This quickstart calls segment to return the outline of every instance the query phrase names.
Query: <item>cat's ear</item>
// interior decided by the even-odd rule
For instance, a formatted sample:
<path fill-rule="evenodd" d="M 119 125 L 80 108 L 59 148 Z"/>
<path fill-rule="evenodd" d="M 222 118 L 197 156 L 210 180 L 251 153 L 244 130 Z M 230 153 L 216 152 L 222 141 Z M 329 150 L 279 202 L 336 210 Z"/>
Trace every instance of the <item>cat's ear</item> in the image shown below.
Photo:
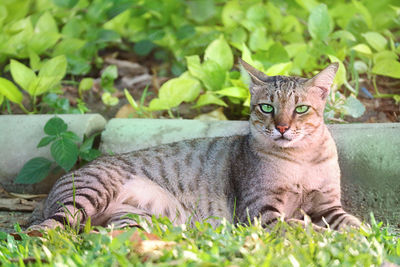
<path fill-rule="evenodd" d="M 264 73 L 262 71 L 258 70 L 240 58 L 239 57 L 239 61 L 240 63 L 250 76 L 252 83 L 252 85 L 260 85 L 265 84 L 269 77 Z"/>
<path fill-rule="evenodd" d="M 331 64 L 315 76 L 309 80 L 308 79 L 307 85 L 311 87 L 316 87 L 320 89 L 322 98 L 325 99 L 329 93 L 329 91 L 334 79 L 339 66 L 340 65 L 336 62 Z"/>

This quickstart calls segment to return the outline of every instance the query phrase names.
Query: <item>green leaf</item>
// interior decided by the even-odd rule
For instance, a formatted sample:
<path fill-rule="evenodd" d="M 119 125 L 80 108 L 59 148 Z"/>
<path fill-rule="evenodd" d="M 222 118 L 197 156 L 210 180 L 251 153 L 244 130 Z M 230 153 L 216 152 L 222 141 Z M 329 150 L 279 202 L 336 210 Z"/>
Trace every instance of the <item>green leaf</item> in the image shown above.
<path fill-rule="evenodd" d="M 213 94 L 207 93 L 209 94 L 204 94 L 200 96 L 196 104 L 196 105 L 193 106 L 193 108 L 198 108 L 202 106 L 209 105 L 213 104 L 222 106 L 227 107 L 228 105 L 222 100 Z"/>
<path fill-rule="evenodd" d="M 68 127 L 68 126 L 61 118 L 57 117 L 54 117 L 47 121 L 47 122 L 44 127 L 44 132 L 47 134 L 52 136 L 53 135 L 55 136 L 60 134 L 66 131 Z"/>
<path fill-rule="evenodd" d="M 368 45 L 364 44 L 358 44 L 354 46 L 351 49 L 360 53 L 368 56 L 372 55 L 372 52 Z"/>
<path fill-rule="evenodd" d="M 4 95 L 0 94 L 0 106 L 1 106 L 4 100 Z"/>
<path fill-rule="evenodd" d="M 56 22 L 52 15 L 46 11 L 38 20 L 35 26 L 34 33 L 35 33 L 32 37 L 28 44 L 29 48 L 39 54 L 43 53 L 46 50 L 54 46 L 57 42 L 61 35 L 59 34 Z"/>
<path fill-rule="evenodd" d="M 400 64 L 397 60 L 389 59 L 384 59 L 384 60 L 377 62 L 376 63 L 372 69 L 372 73 L 380 75 L 387 76 L 394 78 L 400 79 Z"/>
<path fill-rule="evenodd" d="M 106 92 L 102 94 L 102 101 L 105 105 L 110 106 L 114 106 L 118 104 L 119 100 L 117 97 L 112 96 L 109 92 Z"/>
<path fill-rule="evenodd" d="M 386 46 L 388 42 L 382 35 L 376 32 L 368 32 L 361 35 L 365 38 L 369 45 L 377 51 L 380 51 L 385 50 Z"/>
<path fill-rule="evenodd" d="M 86 161 L 91 161 L 97 158 L 101 155 L 101 152 L 99 150 L 93 149 L 88 150 L 90 151 L 84 152 L 80 152 L 79 156 Z"/>
<path fill-rule="evenodd" d="M 290 72 L 292 68 L 293 63 L 291 62 L 287 62 L 285 63 L 281 63 L 275 64 L 269 68 L 268 69 L 265 73 L 270 76 L 281 75 L 289 75 Z"/>
<path fill-rule="evenodd" d="M 17 61 L 12 59 L 10 64 L 10 68 L 11 74 L 15 82 L 19 85 L 26 91 L 28 91 L 30 85 L 36 77 L 36 75 L 34 71 L 27 67 L 23 64 Z"/>
<path fill-rule="evenodd" d="M 53 0 L 54 4 L 55 4 L 60 7 L 65 8 L 72 8 L 80 1 L 78 0 Z"/>
<path fill-rule="evenodd" d="M 47 136 L 43 137 L 37 146 L 37 148 L 38 148 L 46 146 L 57 138 L 57 136 L 53 135 L 49 136 Z"/>
<path fill-rule="evenodd" d="M 226 27 L 233 27 L 237 25 L 240 21 L 242 21 L 245 15 L 243 6 L 240 5 L 238 1 L 227 1 L 222 10 L 221 18 L 223 23 Z"/>
<path fill-rule="evenodd" d="M 88 152 L 93 146 L 94 139 L 100 134 L 95 134 L 90 137 L 84 140 L 84 141 L 81 145 L 79 149 L 80 152 Z"/>
<path fill-rule="evenodd" d="M 257 27 L 257 29 L 256 29 L 250 33 L 249 46 L 252 51 L 265 50 L 267 50 L 271 44 L 271 43 L 267 38 L 267 31 L 265 27 Z M 271 39 L 272 43 L 274 42 Z"/>
<path fill-rule="evenodd" d="M 37 157 L 39 158 L 34 158 L 30 160 L 26 163 L 24 165 L 18 174 L 16 178 L 15 183 L 22 184 L 32 184 L 37 183 L 41 181 L 49 174 L 52 163 L 51 161 L 47 159 L 42 157 Z"/>
<path fill-rule="evenodd" d="M 80 142 L 81 140 L 81 139 L 78 135 L 71 131 L 65 131 L 67 132 L 62 132 L 61 135 L 63 138 L 71 140 L 73 142 Z"/>
<path fill-rule="evenodd" d="M 139 107 L 134 99 L 127 89 L 124 89 L 124 93 L 126 98 L 131 106 L 136 110 L 139 110 Z"/>
<path fill-rule="evenodd" d="M 328 37 L 331 32 L 333 28 L 331 23 L 331 19 L 326 5 L 324 4 L 320 4 L 313 9 L 308 19 L 308 30 L 312 38 L 317 40 L 324 41 Z"/>
<path fill-rule="evenodd" d="M 225 88 L 221 90 L 215 91 L 215 94 L 232 97 L 243 99 L 246 99 L 248 96 L 249 92 L 247 88 L 239 87 L 233 86 L 235 87 L 231 87 Z"/>
<path fill-rule="evenodd" d="M 68 171 L 73 167 L 77 160 L 79 151 L 77 146 L 74 142 L 70 140 L 65 138 L 62 138 L 58 140 L 57 141 L 53 142 L 50 149 L 52 157 L 54 158 L 58 165 L 59 165 L 66 171 Z"/>
<path fill-rule="evenodd" d="M 80 81 L 79 85 L 79 89 L 77 89 L 81 92 L 85 91 L 90 90 L 93 86 L 94 81 L 93 78 L 84 78 Z"/>
<path fill-rule="evenodd" d="M 40 95 L 48 91 L 57 85 L 62 79 L 66 75 L 67 61 L 65 55 L 61 55 L 53 58 L 45 62 L 42 66 L 39 72 L 38 77 L 30 86 L 28 92 L 32 95 Z"/>
<path fill-rule="evenodd" d="M 365 111 L 365 107 L 358 99 L 351 95 L 350 96 L 346 98 L 345 102 L 343 105 L 343 107 L 345 114 L 349 115 L 355 118 L 357 118 L 363 115 Z"/>
<path fill-rule="evenodd" d="M 4 96 L 12 102 L 16 103 L 21 104 L 23 99 L 23 95 L 22 94 L 14 84 L 10 81 L 4 78 L 1 78 L 0 76 L 0 94 Z"/>
<path fill-rule="evenodd" d="M 228 71 L 232 68 L 233 64 L 233 56 L 232 51 L 230 47 L 223 36 L 221 35 L 220 37 L 209 44 L 205 51 L 204 60 L 206 61 L 211 59 L 212 60 L 219 64 L 224 70 L 228 70 Z"/>
<path fill-rule="evenodd" d="M 205 87 L 209 90 L 218 90 L 222 88 L 225 82 L 226 78 L 227 71 L 226 71 L 217 63 L 214 60 L 210 59 L 206 61 L 202 64 L 200 62 L 200 58 L 197 56 L 190 56 L 186 58 L 189 72 L 192 76 L 197 78 L 202 81 Z"/>
<path fill-rule="evenodd" d="M 334 83 L 338 85 L 339 88 L 347 79 L 346 75 L 346 69 L 343 63 L 336 57 L 332 55 L 328 55 L 329 58 L 332 63 L 337 62 L 339 63 L 339 67 L 337 71 L 334 79 Z"/>
<path fill-rule="evenodd" d="M 29 54 L 29 58 L 30 66 L 33 71 L 36 71 L 40 69 L 41 65 L 40 56 L 39 58 L 38 54 L 33 51 L 30 51 Z"/>
<path fill-rule="evenodd" d="M 187 1 L 187 4 L 189 8 L 190 14 L 190 18 L 194 20 L 199 23 L 205 22 L 207 20 L 213 17 L 216 13 L 216 8 L 214 2 L 214 0 L 203 0 L 199 1 L 193 0 L 195 1 Z"/>
<path fill-rule="evenodd" d="M 149 107 L 152 110 L 161 110 L 168 109 L 179 106 L 183 102 L 190 102 L 196 99 L 200 92 L 201 87 L 199 82 L 195 79 L 187 77 L 178 77 L 180 78 L 175 78 L 168 81 L 162 85 L 159 91 L 158 100 L 154 99 L 150 102 Z"/>

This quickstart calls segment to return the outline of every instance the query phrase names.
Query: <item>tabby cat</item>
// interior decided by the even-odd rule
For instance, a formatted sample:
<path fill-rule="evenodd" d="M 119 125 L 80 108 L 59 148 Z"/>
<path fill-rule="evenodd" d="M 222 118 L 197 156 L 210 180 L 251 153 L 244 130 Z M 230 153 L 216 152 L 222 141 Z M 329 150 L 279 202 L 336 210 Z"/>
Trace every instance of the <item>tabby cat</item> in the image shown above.
<path fill-rule="evenodd" d="M 360 227 L 360 221 L 343 210 L 340 199 L 340 172 L 335 144 L 323 120 L 323 112 L 327 96 L 338 67 L 337 63 L 332 64 L 311 79 L 281 76 L 268 76 L 241 60 L 242 67 L 248 72 L 251 79 L 250 134 L 242 136 L 206 138 L 183 141 L 118 155 L 102 157 L 64 176 L 58 180 L 49 194 L 42 211 L 36 211 L 36 215 L 40 214 L 41 219 L 34 222 L 34 227 L 43 228 L 61 226 L 66 222 L 83 225 L 90 216 L 92 225 L 106 226 L 113 224 L 118 227 L 136 224 L 127 214 L 136 214 L 149 219 L 152 215 L 169 217 L 176 224 L 207 219 L 214 225 L 218 224 L 216 217 L 226 217 L 229 221 L 246 223 L 256 217 L 266 226 L 283 217 L 288 222 L 304 222 L 305 213 L 315 227 L 326 227 L 328 223 L 333 230 L 348 226 Z"/>

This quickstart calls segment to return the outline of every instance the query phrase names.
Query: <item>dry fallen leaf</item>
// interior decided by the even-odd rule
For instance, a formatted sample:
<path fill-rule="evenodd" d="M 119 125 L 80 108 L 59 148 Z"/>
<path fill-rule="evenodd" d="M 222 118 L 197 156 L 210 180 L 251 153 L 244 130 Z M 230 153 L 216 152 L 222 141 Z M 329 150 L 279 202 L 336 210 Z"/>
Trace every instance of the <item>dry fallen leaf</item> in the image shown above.
<path fill-rule="evenodd" d="M 27 231 L 21 232 L 25 234 L 26 234 L 31 237 L 43 237 L 43 235 L 40 231 L 36 230 L 29 230 L 31 231 Z M 15 240 L 22 240 L 22 238 L 20 234 L 21 233 L 10 233 L 10 235 L 14 237 Z"/>

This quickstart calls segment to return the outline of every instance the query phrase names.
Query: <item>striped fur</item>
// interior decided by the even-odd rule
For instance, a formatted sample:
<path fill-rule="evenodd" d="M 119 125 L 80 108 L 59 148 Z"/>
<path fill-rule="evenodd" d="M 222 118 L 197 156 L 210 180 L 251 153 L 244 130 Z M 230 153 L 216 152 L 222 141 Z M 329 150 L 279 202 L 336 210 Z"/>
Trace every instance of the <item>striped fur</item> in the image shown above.
<path fill-rule="evenodd" d="M 35 211 L 40 216 L 32 225 L 39 228 L 61 226 L 66 222 L 83 225 L 90 216 L 92 225 L 111 225 L 124 226 L 136 223 L 124 215 L 134 213 L 149 219 L 152 215 L 169 217 L 176 224 L 208 219 L 214 225 L 218 224 L 218 217 L 224 217 L 231 221 L 245 223 L 258 216 L 265 226 L 282 217 L 291 222 L 302 222 L 306 213 L 316 226 L 325 227 L 327 222 L 334 230 L 347 226 L 360 226 L 360 221 L 343 210 L 340 201 L 340 175 L 335 144 L 323 121 L 323 112 L 325 101 L 338 66 L 332 64 L 312 79 L 280 76 L 269 77 L 242 61 L 251 78 L 251 113 L 249 122 L 250 134 L 245 136 L 220 137 L 189 140 L 113 156 L 104 156 L 64 176 L 57 181 L 45 202 L 43 210 Z M 309 105 L 308 111 L 302 114 L 295 113 L 295 108 L 300 105 Z M 273 105 L 274 112 L 264 113 L 259 104 Z M 287 129 L 282 133 L 279 127 Z"/>

